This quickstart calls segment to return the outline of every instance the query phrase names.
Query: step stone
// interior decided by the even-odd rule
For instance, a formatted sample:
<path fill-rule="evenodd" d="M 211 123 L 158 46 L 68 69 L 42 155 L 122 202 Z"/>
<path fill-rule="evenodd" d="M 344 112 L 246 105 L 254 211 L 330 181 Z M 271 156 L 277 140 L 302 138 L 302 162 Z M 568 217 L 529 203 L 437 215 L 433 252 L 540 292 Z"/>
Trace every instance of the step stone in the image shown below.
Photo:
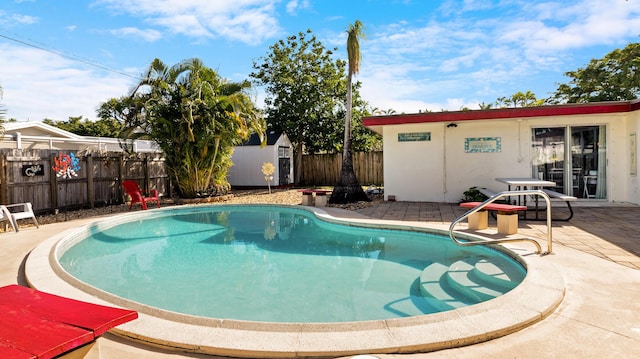
<path fill-rule="evenodd" d="M 446 278 L 449 284 L 462 295 L 466 296 L 476 302 L 480 302 L 492 299 L 505 293 L 494 285 L 486 282 L 474 274 L 477 258 L 472 257 L 460 260 L 453 263 L 449 268 Z"/>
<path fill-rule="evenodd" d="M 505 266 L 500 266 L 485 259 L 481 259 L 475 263 L 475 269 L 473 273 L 476 277 L 487 283 L 499 288 L 505 292 L 514 288 L 521 283 L 526 275 L 526 270 L 518 268 L 509 265 Z"/>
<path fill-rule="evenodd" d="M 449 266 L 436 262 L 434 262 L 424 269 L 420 277 L 420 292 L 427 303 L 440 311 L 450 310 L 468 305 L 468 303 L 461 301 L 450 294 L 452 291 L 444 279 Z M 447 292 L 447 286 L 449 290 Z"/>

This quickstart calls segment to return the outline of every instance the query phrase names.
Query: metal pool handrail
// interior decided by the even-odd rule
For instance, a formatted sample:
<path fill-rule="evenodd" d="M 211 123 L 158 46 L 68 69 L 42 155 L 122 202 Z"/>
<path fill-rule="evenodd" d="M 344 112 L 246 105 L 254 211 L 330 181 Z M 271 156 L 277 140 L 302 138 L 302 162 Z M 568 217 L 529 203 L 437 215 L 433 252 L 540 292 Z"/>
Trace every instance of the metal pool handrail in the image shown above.
<path fill-rule="evenodd" d="M 551 204 L 549 196 L 541 190 L 516 190 L 514 191 L 505 191 L 497 193 L 479 205 L 471 209 L 453 221 L 449 228 L 449 235 L 453 242 L 461 246 L 483 245 L 501 243 L 521 241 L 527 241 L 533 243 L 537 249 L 537 254 L 548 254 L 552 253 L 552 233 Z M 540 245 L 535 239 L 529 238 L 507 238 L 492 240 L 473 241 L 461 242 L 456 238 L 454 229 L 457 224 L 469 216 L 481 210 L 488 205 L 503 197 L 518 196 L 520 195 L 535 195 L 543 197 L 546 203 L 547 225 L 547 252 L 543 253 Z"/>

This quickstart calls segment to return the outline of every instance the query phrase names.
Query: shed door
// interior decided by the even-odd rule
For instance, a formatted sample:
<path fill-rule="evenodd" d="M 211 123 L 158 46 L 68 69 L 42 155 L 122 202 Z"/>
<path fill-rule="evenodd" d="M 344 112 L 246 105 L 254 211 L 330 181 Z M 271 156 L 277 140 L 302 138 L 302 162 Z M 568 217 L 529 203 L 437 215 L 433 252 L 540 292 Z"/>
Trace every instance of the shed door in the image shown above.
<path fill-rule="evenodd" d="M 279 185 L 286 185 L 291 183 L 290 173 L 291 171 L 291 161 L 290 148 L 285 146 L 280 146 L 278 149 L 278 155 L 279 159 L 278 163 L 279 177 Z"/>

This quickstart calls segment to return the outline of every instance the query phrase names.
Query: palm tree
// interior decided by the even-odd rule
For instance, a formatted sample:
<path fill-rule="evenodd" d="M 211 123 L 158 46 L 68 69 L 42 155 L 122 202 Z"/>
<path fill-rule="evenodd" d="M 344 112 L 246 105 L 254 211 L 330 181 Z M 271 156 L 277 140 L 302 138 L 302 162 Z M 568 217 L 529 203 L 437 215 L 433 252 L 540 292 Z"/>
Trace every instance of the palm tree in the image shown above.
<path fill-rule="evenodd" d="M 360 185 L 354 173 L 351 151 L 351 128 L 352 106 L 352 77 L 359 72 L 361 57 L 359 42 L 360 38 L 364 38 L 363 27 L 362 23 L 357 19 L 355 23 L 350 25 L 347 31 L 348 35 L 347 43 L 348 63 L 347 90 L 346 109 L 344 139 L 342 168 L 340 178 L 331 195 L 330 203 L 350 203 L 360 201 L 368 201 L 370 200 Z"/>
<path fill-rule="evenodd" d="M 165 154 L 165 159 L 171 178 L 183 197 L 190 198 L 209 196 L 217 192 L 226 191 L 229 187 L 226 177 L 227 170 L 231 165 L 231 156 L 234 146 L 247 139 L 254 131 L 263 138 L 266 126 L 260 112 L 256 109 L 247 93 L 251 86 L 248 81 L 238 83 L 228 82 L 197 59 L 189 59 L 168 68 L 161 60 L 155 58 L 143 79 L 134 89 L 130 98 L 135 100 L 130 102 L 120 101 L 129 104 L 129 116 L 124 116 L 126 122 L 123 137 L 130 139 L 145 137 L 156 141 Z"/>

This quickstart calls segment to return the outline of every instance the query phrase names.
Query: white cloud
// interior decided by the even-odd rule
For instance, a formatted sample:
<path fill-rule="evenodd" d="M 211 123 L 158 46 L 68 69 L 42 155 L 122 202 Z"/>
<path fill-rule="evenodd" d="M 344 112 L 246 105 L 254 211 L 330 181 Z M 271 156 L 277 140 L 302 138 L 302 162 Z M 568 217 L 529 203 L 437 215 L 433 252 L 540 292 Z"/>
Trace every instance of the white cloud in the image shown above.
<path fill-rule="evenodd" d="M 491 1 L 448 1 L 440 7 L 443 16 L 431 19 L 423 26 L 401 22 L 378 28 L 361 45 L 363 64 L 359 78 L 363 82 L 362 95 L 372 106 L 409 113 L 428 108 L 435 111 L 442 109 L 457 110 L 463 107 L 477 108 L 479 102 L 492 102 L 499 97 L 530 89 L 540 98 L 548 96 L 558 85 L 552 81 L 542 86 L 535 77 L 553 75 L 559 81 L 562 73 L 578 68 L 571 65 L 576 51 L 595 46 L 605 45 L 624 46 L 628 37 L 640 34 L 640 8 L 631 1 L 578 0 L 570 2 L 550 1 L 539 3 L 505 1 L 493 2 L 495 7 L 491 10 Z M 490 18 L 474 16 L 473 11 L 494 11 Z M 447 98 L 436 102 L 432 98 Z M 580 61 L 579 67 L 586 61 Z"/>
<path fill-rule="evenodd" d="M 121 37 L 130 37 L 138 39 L 141 39 L 145 41 L 152 42 L 159 40 L 163 36 L 160 32 L 152 29 L 148 29 L 144 30 L 132 27 L 121 28 L 117 29 L 109 30 L 109 33 Z"/>
<path fill-rule="evenodd" d="M 222 36 L 228 39 L 237 40 L 252 45 L 256 45 L 262 42 L 262 40 L 276 35 L 278 26 L 276 20 L 259 9 L 251 9 L 230 19 L 219 19 L 221 21 L 210 24 L 210 28 L 214 28 L 218 35 Z"/>
<path fill-rule="evenodd" d="M 457 110 L 463 107 L 477 108 L 479 102 L 491 102 L 519 91 L 532 90 L 541 98 L 553 91 L 563 72 L 573 70 L 587 62 L 578 55 L 581 50 L 601 46 L 611 49 L 624 46 L 628 40 L 640 34 L 640 8 L 635 0 L 547 0 L 541 3 L 518 0 L 483 1 L 477 0 L 447 0 L 434 14 L 426 14 L 417 21 L 397 21 L 391 24 L 379 23 L 367 24 L 367 39 L 360 44 L 363 57 L 361 72 L 356 79 L 364 83 L 360 94 L 374 107 L 408 113 L 424 110 Z M 126 15 L 132 26 L 106 30 L 117 36 L 134 37 L 152 42 L 168 36 L 162 32 L 183 35 L 194 42 L 220 44 L 221 51 L 228 51 L 223 42 L 213 43 L 215 39 L 254 45 L 283 34 L 277 17 L 291 14 L 303 19 L 302 10 L 311 8 L 310 0 L 96 0 L 92 5 L 111 10 L 113 16 Z M 3 56 L 0 77 L 8 117 L 36 120 L 47 118 L 65 120 L 70 116 L 95 117 L 95 108 L 106 99 L 126 94 L 134 80 L 49 53 L 0 43 L 0 52 Z M 345 60 L 346 26 L 327 25 L 327 18 L 322 18 L 324 27 L 312 29 L 327 48 L 339 47 L 337 56 Z M 249 52 L 239 44 L 232 44 L 233 53 L 226 57 L 248 62 Z M 117 49 L 106 46 L 98 51 L 104 60 L 118 58 Z M 0 10 L 0 24 L 8 28 L 16 24 L 15 17 Z M 206 56 L 208 48 L 197 49 L 199 56 Z M 126 69 L 135 76 L 141 73 L 139 69 Z M 119 66 L 138 66 L 139 62 L 133 61 Z M 538 85 L 541 78 L 550 79 L 546 85 Z M 246 78 L 247 74 L 237 74 L 238 79 Z M 259 90 L 256 97 L 263 98 L 264 94 Z M 73 32 L 74 26 L 65 28 Z"/>
<path fill-rule="evenodd" d="M 275 5 L 280 1 L 274 0 L 242 0 L 238 1 L 218 0 L 98 0 L 93 4 L 106 6 L 117 13 L 126 13 L 130 15 L 143 18 L 150 24 L 163 26 L 173 33 L 199 38 L 216 36 L 239 41 L 249 44 L 257 44 L 281 31 L 276 18 Z"/>
<path fill-rule="evenodd" d="M 40 18 L 36 17 L 27 15 L 21 15 L 17 14 L 12 16 L 13 20 L 16 22 L 23 24 L 33 24 L 38 22 Z"/>
<path fill-rule="evenodd" d="M 40 20 L 38 17 L 26 15 L 8 13 L 4 10 L 0 9 L 0 24 L 4 26 L 13 26 L 19 24 L 27 25 L 36 23 Z"/>
<path fill-rule="evenodd" d="M 286 9 L 287 13 L 291 15 L 295 15 L 299 9 L 306 9 L 310 7 L 310 4 L 308 0 L 289 0 L 286 5 Z"/>
<path fill-rule="evenodd" d="M 15 118 L 22 121 L 27 120 L 39 121 L 45 118 L 50 118 L 56 120 L 67 120 L 69 116 L 81 116 L 91 119 L 96 119 L 96 108 L 103 102 L 112 97 L 118 97 L 127 93 L 133 81 L 122 76 L 108 72 L 97 72 L 93 69 L 84 68 L 77 63 L 53 54 L 30 48 L 0 44 L 0 51 L 3 55 L 3 66 L 0 66 L 0 77 L 4 95 L 2 102 L 7 108 L 6 118 Z"/>
<path fill-rule="evenodd" d="M 204 26 L 196 15 L 188 14 L 178 14 L 172 17 L 166 17 L 158 18 L 153 21 L 156 24 L 169 28 L 172 32 L 196 38 L 203 38 L 212 37 L 212 35 L 208 29 Z M 219 20 L 213 15 L 209 21 L 214 23 Z"/>
<path fill-rule="evenodd" d="M 612 1 L 586 0 L 568 4 L 561 2 L 545 3 L 541 5 L 535 4 L 522 9 L 527 15 L 506 24 L 497 35 L 500 40 L 523 48 L 530 52 L 536 52 L 551 53 L 590 46 L 616 43 L 617 38 L 636 35 L 640 32 L 640 8 L 632 1 Z"/>

